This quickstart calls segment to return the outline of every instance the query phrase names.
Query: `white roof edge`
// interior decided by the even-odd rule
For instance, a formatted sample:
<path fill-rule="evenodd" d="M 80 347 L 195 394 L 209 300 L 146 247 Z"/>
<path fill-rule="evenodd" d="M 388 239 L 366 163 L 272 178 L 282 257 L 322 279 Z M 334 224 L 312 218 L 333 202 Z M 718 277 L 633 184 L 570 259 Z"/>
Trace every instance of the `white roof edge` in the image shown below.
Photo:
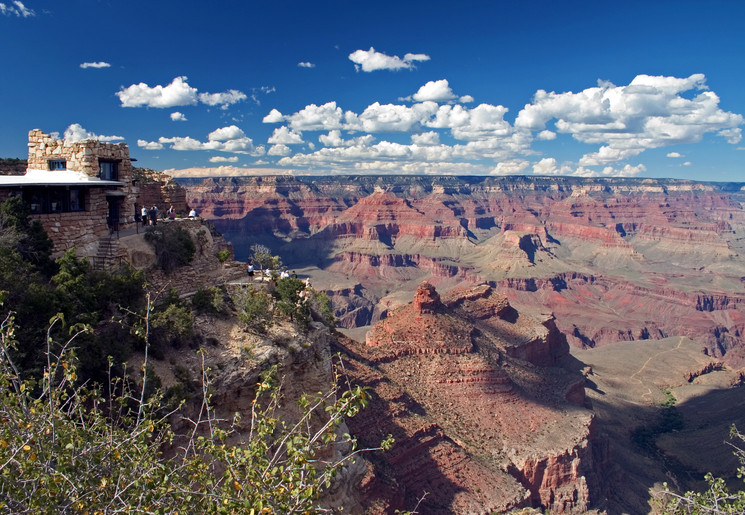
<path fill-rule="evenodd" d="M 58 170 L 52 171 L 46 170 L 30 169 L 22 176 L 11 176 L 13 175 L 0 176 L 0 187 L 15 186 L 103 186 L 124 187 L 125 183 L 117 181 L 102 180 L 96 177 L 91 177 L 82 172 L 67 170 Z"/>

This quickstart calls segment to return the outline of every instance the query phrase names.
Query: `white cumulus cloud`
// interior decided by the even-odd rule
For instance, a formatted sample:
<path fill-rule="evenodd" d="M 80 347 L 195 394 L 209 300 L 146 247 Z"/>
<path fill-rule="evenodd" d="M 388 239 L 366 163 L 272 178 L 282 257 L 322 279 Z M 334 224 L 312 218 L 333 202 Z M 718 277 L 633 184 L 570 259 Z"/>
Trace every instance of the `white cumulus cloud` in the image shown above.
<path fill-rule="evenodd" d="M 376 102 L 368 106 L 359 116 L 357 120 L 353 120 L 352 116 L 348 118 L 350 129 L 358 128 L 368 133 L 385 132 L 408 132 L 416 129 L 436 113 L 438 107 L 435 102 L 427 101 L 410 106 L 387 104 L 382 105 Z"/>
<path fill-rule="evenodd" d="M 497 175 L 505 175 L 524 174 L 530 165 L 528 161 L 520 159 L 499 162 L 490 174 Z"/>
<path fill-rule="evenodd" d="M 602 172 L 602 175 L 606 176 L 629 177 L 635 177 L 641 173 L 647 171 L 645 165 L 641 164 L 634 166 L 627 164 L 621 168 L 616 168 L 609 166 L 605 167 Z"/>
<path fill-rule="evenodd" d="M 719 97 L 706 86 L 704 74 L 694 74 L 687 78 L 641 75 L 636 77 L 626 86 L 616 86 L 608 82 L 599 82 L 597 86 L 578 92 L 557 93 L 540 90 L 536 93 L 531 104 L 526 105 L 519 113 L 515 122 L 515 127 L 532 131 L 543 131 L 552 119 L 558 132 L 569 134 L 578 141 L 589 144 L 601 145 L 597 152 L 588 153 L 580 161 L 581 166 L 603 165 L 637 155 L 645 150 L 669 145 L 699 142 L 705 133 L 714 132 L 721 135 L 732 145 L 741 141 L 741 126 L 745 121 L 741 115 L 719 109 Z"/>
<path fill-rule="evenodd" d="M 284 115 L 278 110 L 273 108 L 262 120 L 263 123 L 279 123 L 285 121 Z"/>
<path fill-rule="evenodd" d="M 301 134 L 290 129 L 285 125 L 274 130 L 273 135 L 266 141 L 271 144 L 278 144 L 291 145 L 304 143 L 303 139 Z"/>
<path fill-rule="evenodd" d="M 10 4 L 0 3 L 0 14 L 7 16 L 14 16 L 27 18 L 28 17 L 35 16 L 35 12 L 33 10 L 29 9 L 20 1 L 16 0 Z"/>
<path fill-rule="evenodd" d="M 244 100 L 248 97 L 246 94 L 240 91 L 232 89 L 225 92 L 215 93 L 199 93 L 198 98 L 201 103 L 211 106 L 220 105 L 223 110 L 227 109 L 229 105 L 231 105 Z"/>
<path fill-rule="evenodd" d="M 439 133 L 431 131 L 420 134 L 412 134 L 411 138 L 412 144 L 416 145 L 425 146 L 431 146 L 440 144 L 440 140 Z"/>
<path fill-rule="evenodd" d="M 413 100 L 420 102 L 430 101 L 439 102 L 446 102 L 457 98 L 450 87 L 448 80 L 444 79 L 434 81 L 430 81 L 421 87 L 413 96 Z"/>
<path fill-rule="evenodd" d="M 163 148 L 163 144 L 156 141 L 150 142 L 146 140 L 138 139 L 137 142 L 138 147 L 143 148 L 147 150 L 159 150 Z"/>
<path fill-rule="evenodd" d="M 355 68 L 359 71 L 360 69 L 365 72 L 370 72 L 378 70 L 391 70 L 410 69 L 414 68 L 414 63 L 420 61 L 426 61 L 430 60 L 430 56 L 423 54 L 406 53 L 403 59 L 397 56 L 390 56 L 377 51 L 372 47 L 368 50 L 357 50 L 348 56 L 351 61 L 355 63 Z"/>
<path fill-rule="evenodd" d="M 557 135 L 555 132 L 548 130 L 543 130 L 536 135 L 536 139 L 539 140 L 545 141 L 552 140 L 556 139 Z"/>
<path fill-rule="evenodd" d="M 561 173 L 561 171 L 557 164 L 557 160 L 554 158 L 543 158 L 538 162 L 533 164 L 533 173 L 539 175 L 557 175 Z"/>
<path fill-rule="evenodd" d="M 276 144 L 271 146 L 267 152 L 267 155 L 272 156 L 289 156 L 292 152 L 290 147 L 284 144 Z"/>
<path fill-rule="evenodd" d="M 265 154 L 265 149 L 263 145 L 255 146 L 252 139 L 246 136 L 243 130 L 234 125 L 216 129 L 208 134 L 207 141 L 203 141 L 190 137 L 160 137 L 157 141 L 151 142 L 144 140 L 138 140 L 138 146 L 147 149 L 155 150 L 164 148 L 168 145 L 172 150 L 186 151 L 207 150 L 259 156 Z"/>
<path fill-rule="evenodd" d="M 224 156 L 212 156 L 214 157 L 210 157 L 209 162 L 215 163 L 220 162 L 227 162 L 234 163 L 238 161 L 238 157 L 236 156 L 232 156 L 228 157 Z"/>
<path fill-rule="evenodd" d="M 333 101 L 319 106 L 311 104 L 296 113 L 285 117 L 292 129 L 298 131 L 329 130 L 337 129 L 342 127 L 342 120 L 344 116 L 342 109 Z M 267 122 L 267 118 L 276 119 L 280 112 L 274 110 L 264 119 L 265 123 L 275 123 L 271 121 Z"/>
<path fill-rule="evenodd" d="M 195 105 L 200 102 L 210 106 L 219 106 L 225 110 L 231 105 L 247 99 L 247 95 L 239 90 L 231 89 L 225 92 L 213 93 L 199 93 L 198 89 L 189 85 L 186 76 L 181 76 L 173 79 L 171 83 L 166 86 L 158 85 L 151 87 L 147 83 L 132 84 L 116 93 L 120 100 L 123 107 L 142 107 L 165 108 L 188 105 Z"/>
<path fill-rule="evenodd" d="M 344 140 L 340 130 L 333 130 L 326 134 L 319 135 L 318 141 L 327 147 L 339 147 L 362 146 L 368 146 L 372 144 L 375 138 L 371 135 L 366 135 Z"/>
<path fill-rule="evenodd" d="M 144 83 L 134 84 L 122 89 L 116 93 L 122 103 L 122 107 L 143 107 L 166 108 L 187 105 L 193 105 L 197 104 L 197 89 L 190 86 L 187 82 L 187 76 L 175 77 L 172 82 L 166 86 L 159 85 L 151 87 Z"/>
<path fill-rule="evenodd" d="M 303 68 L 314 68 L 316 65 L 314 63 L 308 62 L 299 62 L 297 66 Z"/>
<path fill-rule="evenodd" d="M 246 137 L 244 131 L 235 125 L 231 125 L 229 126 L 223 127 L 215 130 L 208 134 L 208 139 L 211 141 L 218 141 L 222 142 L 232 140 L 241 139 Z"/>
<path fill-rule="evenodd" d="M 331 173 L 407 173 L 411 172 L 472 173 L 604 176 L 608 175 L 635 176 L 647 171 L 644 165 L 623 163 L 651 148 L 698 142 L 705 133 L 714 133 L 733 143 L 741 141 L 743 116 L 720 110 L 718 97 L 706 87 L 704 75 L 698 74 L 685 78 L 639 75 L 625 87 L 603 82 L 576 93 L 537 92 L 531 102 L 519 111 L 514 123 L 506 119 L 509 110 L 504 106 L 483 103 L 472 108 L 462 103 L 473 98 L 458 97 L 445 79 L 429 81 L 410 97 L 398 99 L 406 102 L 397 104 L 374 102 L 360 112 L 346 111 L 334 101 L 321 105 L 311 104 L 292 114 L 284 114 L 274 108 L 264 117 L 263 122 L 282 124 L 268 141 L 271 155 L 281 157 L 277 164 L 303 170 L 325 170 Z M 566 134 L 589 147 L 573 159 L 560 163 L 550 155 L 536 161 L 533 142 L 556 140 L 559 133 Z M 366 56 L 385 62 L 389 56 L 363 51 Z M 406 144 L 400 134 L 409 134 L 410 143 Z M 290 147 L 305 140 L 305 148 Z M 308 132 L 322 132 L 315 140 Z"/>
<path fill-rule="evenodd" d="M 98 62 L 85 62 L 80 64 L 80 68 L 84 69 L 89 68 L 94 68 L 98 69 L 103 68 L 107 68 L 111 66 L 111 64 L 106 62 L 100 61 Z"/>
<path fill-rule="evenodd" d="M 669 158 L 679 158 L 683 156 L 680 153 L 676 152 L 671 152 L 666 155 Z"/>
<path fill-rule="evenodd" d="M 187 120 L 186 116 L 182 113 L 177 111 L 170 114 L 170 117 L 172 121 L 187 121 Z"/>
<path fill-rule="evenodd" d="M 106 136 L 98 135 L 85 129 L 80 124 L 76 123 L 69 126 L 64 133 L 63 139 L 67 142 L 76 142 L 86 140 L 96 140 L 106 142 L 122 141 L 125 139 L 120 136 Z"/>

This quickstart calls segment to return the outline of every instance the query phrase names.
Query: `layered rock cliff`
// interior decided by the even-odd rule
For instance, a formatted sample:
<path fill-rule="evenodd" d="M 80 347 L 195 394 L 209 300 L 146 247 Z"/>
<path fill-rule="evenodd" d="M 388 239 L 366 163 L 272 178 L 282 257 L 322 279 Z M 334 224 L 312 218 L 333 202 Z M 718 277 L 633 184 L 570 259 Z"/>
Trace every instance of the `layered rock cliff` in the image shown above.
<path fill-rule="evenodd" d="M 238 259 L 247 259 L 251 243 L 263 243 L 282 256 L 285 263 L 313 277 L 314 285 L 330 294 L 341 327 L 353 328 L 375 323 L 426 279 L 444 291 L 459 284 L 475 284 L 486 281 L 506 290 L 511 302 L 521 308 L 554 311 L 556 327 L 568 334 L 571 345 L 592 347 L 623 340 L 685 335 L 699 341 L 712 355 L 723 356 L 742 346 L 745 288 L 743 184 L 693 182 L 681 180 L 608 178 L 598 179 L 529 177 L 381 177 L 371 176 L 299 177 L 277 176 L 192 181 L 186 184 L 188 203 L 216 225 L 234 245 Z"/>
<path fill-rule="evenodd" d="M 559 513 L 583 512 L 603 496 L 602 468 L 607 460 L 606 446 L 593 430 L 593 413 L 585 407 L 584 377 L 556 366 L 569 354 L 566 339 L 545 319 L 536 319 L 514 310 L 505 297 L 484 285 L 452 291 L 442 299 L 430 283 L 422 283 L 411 304 L 395 310 L 369 332 L 365 346 L 347 340 L 347 369 L 355 380 L 371 388 L 374 401 L 370 409 L 350 422 L 350 430 L 368 444 L 389 432 L 398 438 L 394 450 L 376 457 L 374 475 L 367 480 L 365 505 L 413 506 L 425 494 L 419 508 L 426 513 L 476 513 L 501 512 L 521 506 L 543 507 Z"/>

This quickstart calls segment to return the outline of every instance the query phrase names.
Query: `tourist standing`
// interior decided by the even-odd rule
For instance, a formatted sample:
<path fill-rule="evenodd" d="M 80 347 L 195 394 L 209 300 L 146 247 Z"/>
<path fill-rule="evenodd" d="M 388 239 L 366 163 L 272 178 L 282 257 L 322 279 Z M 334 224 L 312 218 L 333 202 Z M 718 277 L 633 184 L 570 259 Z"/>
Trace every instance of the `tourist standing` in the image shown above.
<path fill-rule="evenodd" d="M 147 226 L 148 222 L 148 211 L 147 209 L 144 205 L 141 210 L 141 220 L 143 227 Z"/>

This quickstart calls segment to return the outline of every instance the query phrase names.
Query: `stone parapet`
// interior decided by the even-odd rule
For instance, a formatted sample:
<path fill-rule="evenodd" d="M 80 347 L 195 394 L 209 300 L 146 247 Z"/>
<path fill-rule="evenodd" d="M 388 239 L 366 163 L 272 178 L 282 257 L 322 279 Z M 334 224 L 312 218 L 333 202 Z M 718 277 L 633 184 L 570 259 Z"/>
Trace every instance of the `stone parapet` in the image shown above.
<path fill-rule="evenodd" d="M 165 216 L 168 208 L 172 206 L 178 215 L 187 215 L 189 210 L 186 199 L 186 191 L 184 187 L 174 181 L 170 175 L 152 170 L 137 168 L 135 174 L 136 180 L 137 178 L 139 191 L 138 200 L 139 204 L 148 207 L 155 205 L 159 207 L 161 215 Z"/>

